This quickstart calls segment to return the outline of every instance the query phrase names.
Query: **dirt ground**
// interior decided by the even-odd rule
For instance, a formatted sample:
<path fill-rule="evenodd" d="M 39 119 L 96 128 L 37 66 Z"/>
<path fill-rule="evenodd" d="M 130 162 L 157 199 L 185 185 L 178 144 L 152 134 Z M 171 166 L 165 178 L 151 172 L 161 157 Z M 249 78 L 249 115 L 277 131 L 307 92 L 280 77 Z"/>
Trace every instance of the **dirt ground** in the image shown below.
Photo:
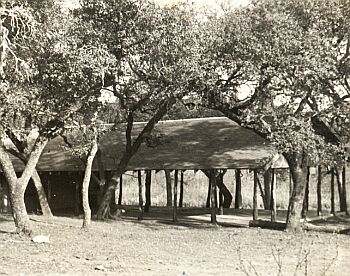
<path fill-rule="evenodd" d="M 14 224 L 10 215 L 0 215 L 0 275 L 318 275 L 350 275 L 350 235 L 313 232 L 305 232 L 295 235 L 281 231 L 246 227 L 250 217 L 251 211 L 230 212 L 217 218 L 222 226 L 214 227 L 209 222 L 210 216 L 203 210 L 189 209 L 179 211 L 179 223 L 172 223 L 172 214 L 170 209 L 152 208 L 143 221 L 137 221 L 135 209 L 129 208 L 119 221 L 93 221 L 88 232 L 81 230 L 82 219 L 76 217 L 60 216 L 45 222 L 41 216 L 31 215 L 31 222 L 34 233 L 50 236 L 50 243 L 38 244 L 25 237 L 14 234 Z M 348 220 L 342 220 L 344 226 L 350 227 Z"/>

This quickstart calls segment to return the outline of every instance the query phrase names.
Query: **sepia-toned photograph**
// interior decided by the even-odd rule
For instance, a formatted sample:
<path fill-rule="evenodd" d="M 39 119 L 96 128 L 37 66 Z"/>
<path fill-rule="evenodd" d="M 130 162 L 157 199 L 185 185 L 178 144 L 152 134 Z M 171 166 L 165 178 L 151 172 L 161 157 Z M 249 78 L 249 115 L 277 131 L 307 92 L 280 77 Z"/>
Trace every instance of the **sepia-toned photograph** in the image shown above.
<path fill-rule="evenodd" d="M 350 276 L 350 0 L 0 0 L 0 275 L 31 275 L 202 276 Z"/>

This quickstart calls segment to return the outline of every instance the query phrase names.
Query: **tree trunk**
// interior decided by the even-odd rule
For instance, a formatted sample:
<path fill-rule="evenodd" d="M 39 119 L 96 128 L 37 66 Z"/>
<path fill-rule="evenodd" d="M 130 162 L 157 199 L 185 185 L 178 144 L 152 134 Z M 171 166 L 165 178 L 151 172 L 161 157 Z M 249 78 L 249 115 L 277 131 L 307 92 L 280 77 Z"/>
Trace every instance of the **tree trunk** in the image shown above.
<path fill-rule="evenodd" d="M 48 217 L 53 217 L 48 201 L 45 191 L 42 184 L 41 179 L 37 171 L 35 169 L 32 176 L 32 177 L 35 187 L 37 191 L 40 205 L 43 215 L 44 216 L 50 218 Z"/>
<path fill-rule="evenodd" d="M 183 194 L 184 190 L 183 192 L 184 186 L 184 171 L 181 170 L 180 175 L 180 187 L 179 202 L 179 207 L 182 208 L 183 206 Z"/>
<path fill-rule="evenodd" d="M 223 196 L 223 202 L 222 207 L 225 208 L 230 208 L 233 198 L 232 194 L 224 183 L 223 180 L 224 176 L 224 172 L 220 172 L 217 177 L 216 182 L 216 184 Z"/>
<path fill-rule="evenodd" d="M 127 121 L 126 134 L 125 133 L 126 142 L 125 151 L 121 158 L 116 170 L 108 184 L 100 205 L 97 212 L 97 218 L 102 219 L 109 215 L 110 211 L 110 203 L 113 195 L 115 191 L 116 186 L 120 177 L 126 170 L 128 164 L 130 160 L 136 153 L 144 140 L 153 130 L 158 121 L 165 115 L 170 107 L 176 103 L 176 99 L 173 97 L 165 100 L 160 104 L 158 109 L 151 119 L 147 123 L 142 130 L 135 139 L 132 139 L 133 119 L 133 113 L 131 112 L 128 113 Z"/>
<path fill-rule="evenodd" d="M 82 185 L 82 200 L 84 215 L 83 223 L 82 228 L 84 229 L 88 229 L 88 228 L 91 223 L 91 210 L 89 204 L 89 187 L 91 176 L 92 167 L 93 161 L 97 152 L 98 148 L 97 140 L 93 140 L 90 150 L 87 157 L 85 171 L 84 177 Z"/>
<path fill-rule="evenodd" d="M 104 192 L 105 192 L 106 180 L 106 175 L 104 166 L 102 158 L 102 153 L 100 149 L 97 150 L 96 156 L 99 173 L 98 183 L 99 187 L 98 200 L 98 204 L 100 204 L 102 200 Z"/>
<path fill-rule="evenodd" d="M 223 199 L 223 208 L 230 208 L 232 201 L 233 197 L 231 193 L 224 183 L 223 180 L 225 172 L 219 172 L 216 177 L 216 185 L 222 193 L 224 198 Z M 206 207 L 209 208 L 210 206 L 210 194 L 211 188 L 210 183 L 209 181 L 208 194 Z M 202 170 L 202 171 L 210 180 L 210 171 L 206 170 Z"/>
<path fill-rule="evenodd" d="M 43 216 L 47 217 L 51 217 L 53 216 L 50 208 L 46 194 L 43 187 L 41 179 L 36 169 L 34 169 L 32 177 L 33 182 L 37 192 L 40 205 L 43 215 Z M 28 153 L 30 150 L 27 144 L 27 147 L 23 146 L 23 142 L 17 140 L 15 141 L 11 140 L 16 146 L 17 147 L 17 151 L 11 148 L 12 149 L 7 149 L 7 153 L 8 152 L 22 161 L 24 165 L 26 165 L 29 157 Z"/>
<path fill-rule="evenodd" d="M 29 219 L 26 209 L 24 201 L 24 194 L 29 181 L 39 160 L 40 156 L 48 141 L 48 139 L 44 137 L 38 137 L 34 144 L 32 149 L 29 155 L 28 161 L 22 173 L 20 178 L 17 178 L 15 170 L 13 165 L 4 147 L 0 143 L 0 164 L 8 183 L 9 189 L 10 200 L 12 208 L 13 216 L 16 227 L 16 232 L 19 233 L 31 234 Z"/>
<path fill-rule="evenodd" d="M 339 197 L 339 202 L 340 210 L 341 212 L 345 212 L 347 211 L 346 196 L 346 190 L 345 185 L 344 185 L 346 180 L 345 179 L 343 172 L 344 171 L 343 167 L 339 167 L 341 168 L 335 168 L 335 170 L 337 182 Z M 345 189 L 345 194 L 344 191 L 344 187 Z"/>
<path fill-rule="evenodd" d="M 266 203 L 265 210 L 270 210 L 271 194 L 271 188 L 270 188 L 272 177 L 271 170 L 266 170 L 268 171 L 264 172 L 264 191 Z"/>
<path fill-rule="evenodd" d="M 171 207 L 173 205 L 172 202 L 172 186 L 171 175 L 171 171 L 169 170 L 164 170 L 166 183 L 166 189 L 167 201 L 166 206 Z"/>
<path fill-rule="evenodd" d="M 295 153 L 286 155 L 294 185 L 293 186 L 293 190 L 292 195 L 290 199 L 286 223 L 286 231 L 297 232 L 301 231 L 301 226 L 300 222 L 301 218 L 301 214 L 304 197 L 306 182 L 306 174 L 307 170 L 306 161 L 302 154 Z"/>
<path fill-rule="evenodd" d="M 303 204 L 302 214 L 302 218 L 306 218 L 308 210 L 309 210 L 309 187 L 310 173 L 310 169 L 308 166 L 307 168 L 306 183 L 304 199 Z"/>
<path fill-rule="evenodd" d="M 235 173 L 236 179 L 236 185 L 235 202 L 235 209 L 239 209 L 242 208 L 242 202 L 241 185 L 241 171 L 240 169 L 236 169 Z"/>
<path fill-rule="evenodd" d="M 0 173 L 0 212 L 7 212 L 7 204 L 8 206 L 7 197 L 8 191 L 7 184 L 5 184 L 5 181 L 3 177 L 1 171 Z"/>
<path fill-rule="evenodd" d="M 263 190 L 258 174 L 256 179 L 257 183 L 257 184 L 259 188 L 261 197 L 263 202 L 264 209 L 267 210 L 268 210 L 268 208 L 269 204 L 266 201 L 266 195 L 264 194 L 264 190 Z"/>
<path fill-rule="evenodd" d="M 24 198 L 25 189 L 22 189 L 25 185 L 18 180 L 17 181 L 16 187 L 13 191 L 11 188 L 10 194 L 11 204 L 12 208 L 13 216 L 15 220 L 16 230 L 17 233 L 31 234 L 31 229 L 29 221 L 29 218 L 26 209 Z"/>
<path fill-rule="evenodd" d="M 144 211 L 148 213 L 151 205 L 151 170 L 147 170 L 146 172 L 145 187 L 145 206 Z"/>
<path fill-rule="evenodd" d="M 322 194 L 321 190 L 322 182 L 322 167 L 320 166 L 318 166 L 318 171 L 317 188 L 317 216 L 320 216 L 322 213 Z"/>

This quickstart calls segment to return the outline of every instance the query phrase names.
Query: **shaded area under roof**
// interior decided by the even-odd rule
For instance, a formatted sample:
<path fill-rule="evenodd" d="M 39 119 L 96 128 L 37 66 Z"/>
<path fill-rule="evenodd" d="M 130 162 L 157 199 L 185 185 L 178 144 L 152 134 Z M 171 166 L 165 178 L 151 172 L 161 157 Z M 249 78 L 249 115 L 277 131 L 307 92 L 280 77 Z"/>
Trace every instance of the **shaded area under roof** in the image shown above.
<path fill-rule="evenodd" d="M 275 149 L 264 139 L 254 132 L 240 126 L 226 117 L 215 117 L 211 118 L 176 120 L 162 121 L 157 124 L 150 138 L 142 144 L 139 150 L 130 160 L 127 170 L 191 169 L 204 169 L 219 168 L 223 169 L 246 168 L 263 168 L 272 158 L 276 153 Z M 38 171 L 77 171 L 84 170 L 84 165 L 80 159 L 64 148 L 65 143 L 60 136 L 49 142 L 40 159 L 37 167 Z M 101 139 L 100 146 L 105 170 L 115 170 L 125 149 L 125 136 L 123 130 L 107 132 Z M 146 123 L 135 123 L 132 135 L 135 139 Z M 18 171 L 22 171 L 23 167 L 20 161 L 14 160 Z M 96 159 L 94 165 L 94 170 L 97 170 Z"/>

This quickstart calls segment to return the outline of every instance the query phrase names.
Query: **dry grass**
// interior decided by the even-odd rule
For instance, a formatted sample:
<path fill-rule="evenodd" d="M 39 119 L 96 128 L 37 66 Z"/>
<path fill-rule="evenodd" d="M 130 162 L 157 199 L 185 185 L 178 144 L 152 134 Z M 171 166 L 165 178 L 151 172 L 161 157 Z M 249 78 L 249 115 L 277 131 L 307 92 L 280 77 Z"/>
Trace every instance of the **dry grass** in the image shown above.
<path fill-rule="evenodd" d="M 308 232 L 295 235 L 281 231 L 274 231 L 255 228 L 215 227 L 206 222 L 180 217 L 178 224 L 171 223 L 171 216 L 166 208 L 153 208 L 155 213 L 151 214 L 143 221 L 137 221 L 137 216 L 130 215 L 128 209 L 125 217 L 119 221 L 93 221 L 90 229 L 87 233 L 81 229 L 82 219 L 68 217 L 57 217 L 51 221 L 45 223 L 40 216 L 31 216 L 33 228 L 36 234 L 49 235 L 50 244 L 35 244 L 24 237 L 13 234 L 14 225 L 10 216 L 0 215 L 0 275 L 7 275 L 175 275 L 272 275 L 315 275 L 342 276 L 349 275 L 348 261 L 350 257 L 350 236 Z"/>

